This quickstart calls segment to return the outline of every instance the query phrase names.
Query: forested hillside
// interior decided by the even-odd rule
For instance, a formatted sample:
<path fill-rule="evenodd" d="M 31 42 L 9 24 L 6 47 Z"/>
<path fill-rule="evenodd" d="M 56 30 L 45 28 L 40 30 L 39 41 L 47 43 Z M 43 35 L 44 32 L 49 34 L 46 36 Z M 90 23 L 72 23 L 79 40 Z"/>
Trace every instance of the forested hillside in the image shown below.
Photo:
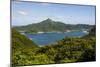
<path fill-rule="evenodd" d="M 11 44 L 12 52 L 12 59 L 11 60 L 13 65 L 22 65 L 31 63 L 27 61 L 32 58 L 31 57 L 30 55 L 33 54 L 33 53 L 35 49 L 36 51 L 37 45 L 30 40 L 28 38 L 23 35 L 22 35 L 13 28 L 12 31 L 12 46 Z"/>
<path fill-rule="evenodd" d="M 13 66 L 24 65 L 28 65 L 32 64 L 30 65 L 43 64 L 52 64 L 63 63 L 78 62 L 94 61 L 97 59 L 95 59 L 96 55 L 95 53 L 97 52 L 95 52 L 96 48 L 96 42 L 95 29 L 96 31 L 95 26 L 92 30 L 91 28 L 89 35 L 87 35 L 81 38 L 77 37 L 66 37 L 63 39 L 59 41 L 55 44 L 53 44 L 46 46 L 40 47 L 36 46 L 36 44 L 32 42 L 32 41 L 28 39 L 23 35 L 22 35 L 19 33 L 14 29 L 12 29 L 12 64 Z"/>

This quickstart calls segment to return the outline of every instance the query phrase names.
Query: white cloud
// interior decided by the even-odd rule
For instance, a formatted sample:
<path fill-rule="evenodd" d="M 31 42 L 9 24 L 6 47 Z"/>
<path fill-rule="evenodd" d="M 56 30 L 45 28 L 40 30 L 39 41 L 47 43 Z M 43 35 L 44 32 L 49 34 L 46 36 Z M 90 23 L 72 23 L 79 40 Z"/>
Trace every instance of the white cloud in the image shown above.
<path fill-rule="evenodd" d="M 41 5 L 45 6 L 49 6 L 51 4 L 47 3 L 41 3 Z"/>
<path fill-rule="evenodd" d="M 18 11 L 19 14 L 24 15 L 28 15 L 28 13 L 24 11 Z"/>

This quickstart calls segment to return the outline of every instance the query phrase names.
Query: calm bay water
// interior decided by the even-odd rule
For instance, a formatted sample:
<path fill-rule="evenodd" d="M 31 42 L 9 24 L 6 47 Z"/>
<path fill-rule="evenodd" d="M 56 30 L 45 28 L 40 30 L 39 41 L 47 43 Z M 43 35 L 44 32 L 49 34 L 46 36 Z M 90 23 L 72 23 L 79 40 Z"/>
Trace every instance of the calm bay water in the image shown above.
<path fill-rule="evenodd" d="M 29 33 L 25 34 L 29 39 L 33 39 L 31 40 L 33 41 L 37 44 L 41 46 L 46 45 L 53 43 L 55 43 L 55 42 L 60 40 L 67 36 L 68 37 L 74 37 L 72 36 L 76 37 L 80 37 L 85 35 L 87 34 L 81 31 L 80 32 L 76 31 L 78 32 L 72 32 L 58 33 L 54 32 L 56 33 L 43 33 L 39 34 L 41 33 L 33 34 L 27 34 Z"/>

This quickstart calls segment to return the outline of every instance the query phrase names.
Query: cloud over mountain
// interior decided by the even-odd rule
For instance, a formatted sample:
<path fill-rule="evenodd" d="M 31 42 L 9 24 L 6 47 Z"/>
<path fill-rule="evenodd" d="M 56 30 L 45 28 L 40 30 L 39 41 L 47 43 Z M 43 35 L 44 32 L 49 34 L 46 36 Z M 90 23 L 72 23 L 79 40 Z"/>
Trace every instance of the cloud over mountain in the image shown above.
<path fill-rule="evenodd" d="M 28 13 L 24 11 L 19 11 L 17 12 L 21 15 L 25 15 L 23 16 L 28 15 Z"/>

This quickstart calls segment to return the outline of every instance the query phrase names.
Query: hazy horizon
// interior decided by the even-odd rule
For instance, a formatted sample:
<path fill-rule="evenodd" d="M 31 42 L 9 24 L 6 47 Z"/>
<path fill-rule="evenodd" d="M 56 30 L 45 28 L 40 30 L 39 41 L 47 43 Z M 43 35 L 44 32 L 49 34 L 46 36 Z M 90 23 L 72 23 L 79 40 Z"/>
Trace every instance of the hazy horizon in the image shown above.
<path fill-rule="evenodd" d="M 29 2 L 24 2 L 16 1 L 12 1 L 12 26 L 20 26 L 36 23 L 38 23 L 42 21 L 47 19 L 48 18 L 52 19 L 54 21 L 60 21 L 66 24 L 84 24 L 95 25 L 95 6 L 78 5 L 64 4 L 59 4 L 49 3 L 45 3 Z"/>
<path fill-rule="evenodd" d="M 30 25 L 31 24 L 41 23 L 42 21 L 47 20 L 45 19 L 39 22 L 36 22 L 36 23 L 24 24 L 24 25 L 12 25 L 12 26 L 26 26 L 26 25 Z M 61 23 L 68 24 L 68 23 L 64 23 L 65 22 L 57 21 L 57 22 L 61 22 Z M 86 25 L 95 25 L 95 24 L 86 24 Z M 77 25 L 77 24 L 72 24 L 72 25 Z M 53 20 L 53 21 L 56 21 L 56 20 Z M 48 19 L 48 18 L 47 18 Z M 52 20 L 52 19 L 51 20 Z"/>

